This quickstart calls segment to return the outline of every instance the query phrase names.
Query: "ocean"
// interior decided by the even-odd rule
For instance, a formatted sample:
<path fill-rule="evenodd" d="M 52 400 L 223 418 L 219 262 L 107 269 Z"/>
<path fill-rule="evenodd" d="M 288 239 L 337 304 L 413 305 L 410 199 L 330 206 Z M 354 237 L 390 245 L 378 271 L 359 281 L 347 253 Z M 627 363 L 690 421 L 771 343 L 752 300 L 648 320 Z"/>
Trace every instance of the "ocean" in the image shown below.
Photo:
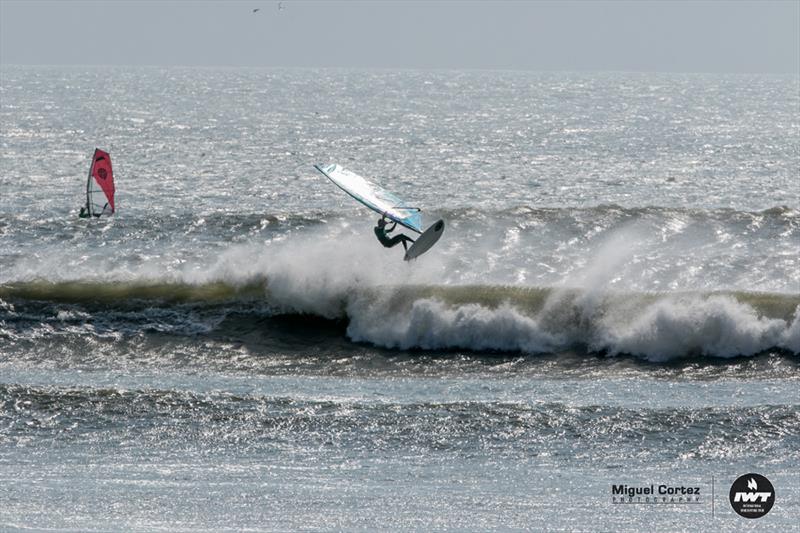
<path fill-rule="evenodd" d="M 800 531 L 800 82 L 797 76 L 473 71 L 1 66 L 0 84 L 0 530 L 273 531 L 297 530 Z M 401 248 L 381 248 L 372 231 L 378 215 L 357 204 L 312 167 L 333 162 L 373 179 L 421 209 L 425 226 L 443 218 L 447 225 L 440 243 L 414 262 L 403 262 Z M 114 217 L 79 220 L 93 148 L 111 153 L 117 191 Z M 756 472 L 774 485 L 774 508 L 758 520 L 739 517 L 728 499 L 734 479 Z M 628 487 L 651 487 L 665 497 L 627 498 Z"/>

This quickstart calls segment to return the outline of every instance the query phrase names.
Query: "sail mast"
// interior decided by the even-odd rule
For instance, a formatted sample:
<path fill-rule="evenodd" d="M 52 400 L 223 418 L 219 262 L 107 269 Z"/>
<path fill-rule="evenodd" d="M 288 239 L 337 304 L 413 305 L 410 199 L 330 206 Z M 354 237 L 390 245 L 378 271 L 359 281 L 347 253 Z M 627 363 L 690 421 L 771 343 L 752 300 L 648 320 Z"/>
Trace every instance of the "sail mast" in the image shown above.
<path fill-rule="evenodd" d="M 92 215 L 91 203 L 90 194 L 90 190 L 92 178 L 92 172 L 97 154 L 98 148 L 96 148 L 91 159 L 86 188 L 86 208 L 89 215 Z"/>

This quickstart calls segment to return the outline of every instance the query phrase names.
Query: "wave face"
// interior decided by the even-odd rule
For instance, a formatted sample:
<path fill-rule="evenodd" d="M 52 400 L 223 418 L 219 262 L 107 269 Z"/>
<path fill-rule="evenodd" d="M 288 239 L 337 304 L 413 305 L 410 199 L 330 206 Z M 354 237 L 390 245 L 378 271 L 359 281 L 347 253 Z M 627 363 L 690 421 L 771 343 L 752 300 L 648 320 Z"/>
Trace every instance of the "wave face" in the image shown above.
<path fill-rule="evenodd" d="M 88 282 L 54 283 L 41 282 L 23 283 L 0 288 L 0 336 L 17 341 L 64 334 L 143 333 L 168 333 L 174 335 L 258 335 L 264 320 L 284 316 L 297 317 L 285 327 L 318 327 L 312 316 L 344 324 L 327 328 L 334 337 L 344 333 L 351 340 L 390 349 L 455 350 L 544 354 L 574 350 L 611 355 L 632 354 L 654 362 L 680 358 L 706 356 L 726 358 L 755 355 L 772 349 L 800 354 L 800 296 L 736 292 L 656 294 L 498 286 L 379 286 L 362 289 L 335 282 L 312 288 L 307 278 L 292 277 L 287 274 L 239 285 L 216 283 L 201 285 L 179 284 L 131 284 Z M 271 321 L 271 327 L 282 327 L 280 322 Z"/>

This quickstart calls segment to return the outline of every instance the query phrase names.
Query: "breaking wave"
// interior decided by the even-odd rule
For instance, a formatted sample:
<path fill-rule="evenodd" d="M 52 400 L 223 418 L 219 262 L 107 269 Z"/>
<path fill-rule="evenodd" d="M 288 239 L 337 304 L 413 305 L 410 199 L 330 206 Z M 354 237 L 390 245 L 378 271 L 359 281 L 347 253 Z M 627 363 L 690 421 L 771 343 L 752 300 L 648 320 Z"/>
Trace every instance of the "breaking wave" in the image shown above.
<path fill-rule="evenodd" d="M 379 285 L 357 289 L 349 285 L 335 286 L 327 292 L 295 279 L 289 284 L 279 277 L 251 279 L 241 285 L 221 282 L 195 284 L 187 283 L 29 282 L 0 286 L 0 336 L 12 340 L 67 331 L 97 334 L 100 330 L 128 332 L 155 331 L 181 335 L 240 333 L 257 334 L 263 323 L 253 319 L 294 315 L 293 328 L 304 322 L 312 329 L 320 319 L 342 322 L 348 339 L 391 349 L 460 350 L 538 354 L 574 350 L 610 355 L 630 354 L 652 361 L 701 356 L 724 358 L 755 355 L 771 349 L 800 354 L 800 295 L 736 292 L 630 293 L 569 288 L 538 288 L 507 286 Z"/>
<path fill-rule="evenodd" d="M 11 341 L 67 335 L 123 336 L 155 333 L 257 339 L 253 346 L 267 348 L 277 329 L 321 331 L 348 344 L 364 343 L 391 350 L 464 350 L 473 352 L 543 354 L 568 352 L 635 356 L 651 362 L 696 357 L 729 358 L 772 351 L 800 354 L 800 289 L 795 278 L 798 211 L 783 206 L 752 213 L 727 210 L 704 211 L 657 208 L 625 209 L 611 205 L 588 209 L 534 209 L 522 206 L 487 214 L 460 208 L 443 213 L 455 238 L 443 239 L 434 252 L 411 264 L 400 261 L 398 253 L 377 247 L 369 230 L 354 229 L 346 217 L 321 212 L 301 217 L 210 217 L 189 221 L 183 231 L 165 232 L 160 227 L 180 224 L 180 219 L 158 219 L 143 226 L 121 219 L 94 227 L 90 233 L 55 228 L 44 233 L 55 239 L 42 250 L 21 249 L 5 258 L 0 279 L 0 337 Z M 172 239 L 166 244 L 151 244 L 162 237 Z"/>

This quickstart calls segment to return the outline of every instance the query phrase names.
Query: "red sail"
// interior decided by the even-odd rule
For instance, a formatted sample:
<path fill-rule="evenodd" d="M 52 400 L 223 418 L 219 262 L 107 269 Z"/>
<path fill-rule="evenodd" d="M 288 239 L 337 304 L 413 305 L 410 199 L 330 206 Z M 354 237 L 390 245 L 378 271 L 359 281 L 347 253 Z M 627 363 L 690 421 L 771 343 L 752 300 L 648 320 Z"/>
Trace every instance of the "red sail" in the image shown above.
<path fill-rule="evenodd" d="M 115 210 L 114 203 L 114 196 L 115 190 L 111 160 L 108 153 L 100 149 L 96 149 L 94 155 L 93 162 L 90 174 L 93 179 L 103 192 L 106 198 L 112 214 Z"/>

